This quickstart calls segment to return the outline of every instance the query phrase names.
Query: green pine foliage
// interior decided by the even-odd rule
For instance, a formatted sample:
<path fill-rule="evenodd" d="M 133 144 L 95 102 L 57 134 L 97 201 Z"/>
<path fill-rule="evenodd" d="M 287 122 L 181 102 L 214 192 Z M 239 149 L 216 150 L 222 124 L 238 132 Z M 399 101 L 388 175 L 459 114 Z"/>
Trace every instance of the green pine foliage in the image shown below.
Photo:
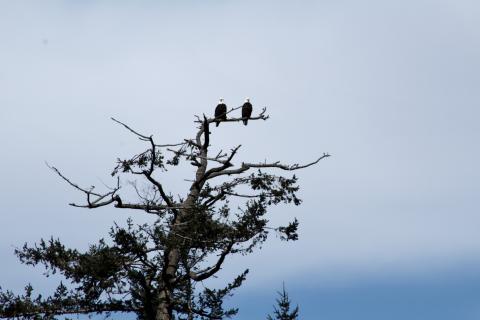
<path fill-rule="evenodd" d="M 285 285 L 282 286 L 282 292 L 278 292 L 279 298 L 276 299 L 277 304 L 274 308 L 273 318 L 271 315 L 267 315 L 267 320 L 298 320 L 299 309 L 298 305 L 291 311 L 291 302 L 287 293 L 285 289 Z"/>

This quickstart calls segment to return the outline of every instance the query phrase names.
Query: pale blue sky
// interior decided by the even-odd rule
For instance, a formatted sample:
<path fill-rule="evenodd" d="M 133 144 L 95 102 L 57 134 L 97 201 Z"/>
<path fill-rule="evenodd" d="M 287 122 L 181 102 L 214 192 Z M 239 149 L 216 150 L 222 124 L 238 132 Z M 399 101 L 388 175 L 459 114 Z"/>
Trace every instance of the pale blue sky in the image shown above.
<path fill-rule="evenodd" d="M 0 142 L 2 146 L 0 198 L 3 204 L 0 216 L 0 253 L 3 275 L 0 285 L 19 290 L 27 280 L 45 289 L 54 284 L 41 278 L 40 272 L 18 265 L 12 247 L 55 234 L 70 245 L 83 248 L 105 234 L 112 221 L 123 221 L 130 213 L 112 210 L 84 211 L 66 205 L 81 198 L 45 168 L 44 160 L 56 165 L 77 182 L 87 186 L 109 181 L 109 173 L 117 156 L 126 155 L 144 146 L 109 120 L 112 115 L 167 143 L 192 135 L 192 114 L 211 113 L 218 98 L 223 95 L 228 105 L 238 105 L 249 95 L 255 107 L 269 106 L 270 121 L 244 126 L 221 127 L 211 143 L 223 148 L 243 143 L 242 160 L 264 160 L 307 161 L 326 151 L 335 156 L 299 174 L 304 204 L 296 208 L 278 207 L 272 211 L 272 222 L 279 223 L 295 216 L 301 221 L 300 240 L 290 245 L 273 238 L 258 254 L 229 261 L 223 273 L 228 276 L 248 266 L 252 275 L 238 296 L 241 306 L 261 317 L 271 310 L 275 292 L 285 280 L 303 309 L 312 310 L 316 298 L 345 300 L 345 309 L 358 310 L 345 318 L 340 309 L 325 314 L 330 319 L 386 319 L 382 312 L 375 318 L 376 303 L 365 303 L 359 309 L 348 291 L 383 296 L 386 282 L 394 302 L 414 293 L 428 297 L 440 287 L 447 291 L 450 285 L 465 288 L 469 301 L 476 301 L 479 284 L 475 268 L 480 266 L 479 168 L 480 36 L 480 4 L 471 0 L 361 1 L 202 1 L 0 1 Z M 438 296 L 438 303 L 459 311 L 459 317 L 435 315 L 435 319 L 467 319 L 480 309 L 480 303 L 465 305 L 447 294 Z M 174 192 L 183 193 L 190 171 L 184 170 L 168 175 L 166 183 Z M 261 311 L 247 305 L 250 294 L 267 303 Z M 407 306 L 402 319 L 417 319 Z M 407 284 L 396 297 L 398 278 Z M 420 304 L 427 311 L 433 312 L 434 304 Z M 311 310 L 302 319 L 318 319 Z M 141 222 L 147 218 L 133 213 Z"/>

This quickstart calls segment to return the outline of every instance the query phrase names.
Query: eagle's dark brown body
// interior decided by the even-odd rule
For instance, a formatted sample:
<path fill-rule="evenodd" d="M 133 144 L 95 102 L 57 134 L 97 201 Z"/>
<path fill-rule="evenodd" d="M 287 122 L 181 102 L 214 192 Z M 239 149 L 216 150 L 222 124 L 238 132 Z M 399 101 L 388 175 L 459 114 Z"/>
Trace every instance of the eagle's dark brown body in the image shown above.
<path fill-rule="evenodd" d="M 248 123 L 248 118 L 250 118 L 252 113 L 252 104 L 248 101 L 247 101 L 243 104 L 242 109 L 242 116 L 244 125 L 247 125 Z"/>
<path fill-rule="evenodd" d="M 221 102 L 216 106 L 215 113 L 215 119 L 224 120 L 228 119 L 226 114 L 227 112 L 227 107 L 225 103 Z M 218 127 L 220 123 L 220 121 L 216 121 L 216 126 Z"/>

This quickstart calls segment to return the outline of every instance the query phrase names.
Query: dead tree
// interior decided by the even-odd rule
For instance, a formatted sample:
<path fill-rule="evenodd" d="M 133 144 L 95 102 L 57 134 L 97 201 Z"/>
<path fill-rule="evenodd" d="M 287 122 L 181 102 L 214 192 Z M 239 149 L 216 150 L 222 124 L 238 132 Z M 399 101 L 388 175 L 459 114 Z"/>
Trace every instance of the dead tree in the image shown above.
<path fill-rule="evenodd" d="M 110 206 L 120 209 L 136 210 L 155 216 L 155 223 L 136 225 L 130 218 L 125 228 L 115 224 L 110 231 L 111 241 L 101 240 L 84 252 L 67 248 L 57 239 L 42 240 L 33 246 L 26 245 L 15 251 L 21 262 L 28 265 L 44 265 L 48 273 L 61 273 L 69 284 L 61 284 L 51 297 L 34 296 L 30 284 L 23 295 L 16 295 L 9 291 L 0 291 L 0 318 L 51 319 L 58 315 L 127 312 L 137 313 L 138 319 L 157 320 L 184 319 L 224 319 L 236 314 L 237 309 L 225 309 L 222 304 L 225 297 L 242 284 L 249 270 L 244 271 L 223 289 L 212 289 L 204 286 L 203 281 L 213 277 L 221 268 L 228 255 L 248 254 L 266 240 L 269 232 L 275 231 L 282 240 L 296 240 L 298 223 L 296 218 L 286 226 L 270 227 L 266 215 L 268 206 L 284 203 L 298 205 L 302 202 L 296 195 L 298 188 L 296 176 L 286 177 L 272 173 L 272 171 L 294 171 L 312 166 L 330 155 L 324 154 L 311 163 L 287 165 L 278 162 L 242 162 L 236 166 L 234 159 L 240 146 L 236 146 L 228 152 L 210 153 L 211 130 L 210 125 L 218 119 L 204 117 L 195 118 L 199 128 L 196 137 L 174 144 L 157 144 L 152 136 L 141 134 L 122 122 L 112 119 L 148 145 L 147 150 L 128 159 L 119 159 L 111 175 L 117 178 L 115 186 L 102 193 L 93 187 L 83 188 L 64 175 L 56 167 L 49 167 L 71 186 L 85 195 L 85 204 L 71 203 L 72 206 L 91 209 Z M 185 196 L 177 199 L 168 192 L 162 180 L 162 172 L 176 165 L 187 160 L 195 169 L 195 175 Z M 133 175 L 151 187 L 151 192 L 143 193 L 134 185 L 140 200 L 129 201 L 122 195 L 119 175 Z M 244 205 L 234 209 L 228 204 L 231 198 L 240 198 Z M 268 119 L 265 108 L 249 121 Z M 233 117 L 220 122 L 235 123 L 245 119 Z M 239 108 L 233 108 L 226 112 L 230 114 Z"/>

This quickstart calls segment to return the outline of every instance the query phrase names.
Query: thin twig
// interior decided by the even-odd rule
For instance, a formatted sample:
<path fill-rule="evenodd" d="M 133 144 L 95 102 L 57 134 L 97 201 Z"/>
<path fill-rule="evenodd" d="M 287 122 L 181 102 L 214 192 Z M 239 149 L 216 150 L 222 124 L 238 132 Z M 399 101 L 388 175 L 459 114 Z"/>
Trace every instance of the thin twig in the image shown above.
<path fill-rule="evenodd" d="M 111 120 L 112 120 L 117 123 L 121 125 L 131 132 L 140 137 L 142 139 L 140 140 L 144 140 L 148 141 L 150 138 L 150 137 L 143 135 L 137 132 L 131 128 L 127 125 L 120 121 L 112 117 L 111 116 Z"/>

